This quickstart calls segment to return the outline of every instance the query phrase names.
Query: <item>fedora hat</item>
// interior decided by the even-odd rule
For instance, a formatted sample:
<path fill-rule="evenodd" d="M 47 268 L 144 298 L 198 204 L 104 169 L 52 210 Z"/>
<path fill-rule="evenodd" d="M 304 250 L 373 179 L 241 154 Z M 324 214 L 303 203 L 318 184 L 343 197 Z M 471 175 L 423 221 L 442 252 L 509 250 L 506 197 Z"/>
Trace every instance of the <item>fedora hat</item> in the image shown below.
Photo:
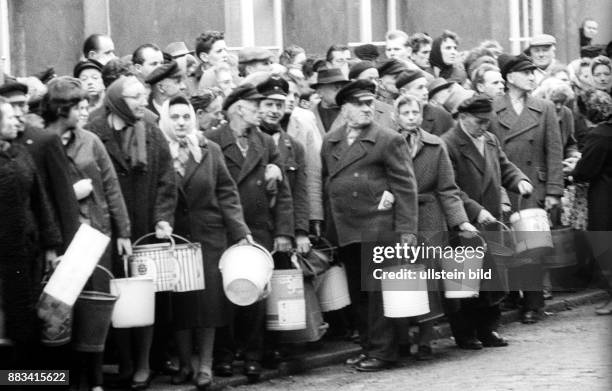
<path fill-rule="evenodd" d="M 192 54 L 195 52 L 189 50 L 184 42 L 173 42 L 169 44 L 165 48 L 164 52 L 169 54 L 173 58 L 177 58 L 188 54 Z"/>
<path fill-rule="evenodd" d="M 344 75 L 340 69 L 334 68 L 330 69 L 321 69 L 317 74 L 317 82 L 311 85 L 311 87 L 316 89 L 318 86 L 328 84 L 345 84 L 350 82 Z"/>

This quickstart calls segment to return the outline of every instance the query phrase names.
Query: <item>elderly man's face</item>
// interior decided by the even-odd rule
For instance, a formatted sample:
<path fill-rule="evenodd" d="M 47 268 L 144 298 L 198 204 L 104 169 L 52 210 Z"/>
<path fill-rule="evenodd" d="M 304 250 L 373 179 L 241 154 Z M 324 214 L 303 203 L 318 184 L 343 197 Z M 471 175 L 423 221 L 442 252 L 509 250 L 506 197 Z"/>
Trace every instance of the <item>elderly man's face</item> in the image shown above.
<path fill-rule="evenodd" d="M 459 121 L 463 129 L 469 134 L 473 137 L 477 138 L 481 136 L 485 133 L 489 127 L 491 121 L 488 119 L 484 119 L 470 114 L 464 113 L 459 114 Z"/>
<path fill-rule="evenodd" d="M 259 126 L 261 122 L 261 117 L 259 109 L 259 103 L 255 101 L 245 100 L 239 101 L 240 109 L 239 113 L 243 120 L 248 124 L 252 126 Z"/>
<path fill-rule="evenodd" d="M 508 83 L 519 89 L 527 92 L 531 91 L 536 87 L 535 76 L 533 70 L 526 71 L 520 71 L 512 72 L 507 75 L 507 79 Z"/>
<path fill-rule="evenodd" d="M 331 107 L 336 106 L 335 98 L 339 90 L 341 89 L 342 85 L 341 83 L 334 83 L 330 84 L 324 84 L 317 87 L 317 93 L 321 99 L 321 101 L 325 107 Z"/>
<path fill-rule="evenodd" d="M 84 88 L 90 96 L 99 95 L 105 88 L 103 83 L 102 78 L 101 72 L 96 69 L 91 68 L 87 68 L 80 73 L 79 78 Z"/>
<path fill-rule="evenodd" d="M 342 107 L 342 111 L 345 119 L 349 127 L 358 128 L 368 127 L 372 123 L 374 116 L 374 97 L 365 101 L 356 101 L 345 103 Z"/>
<path fill-rule="evenodd" d="M 546 46 L 535 46 L 530 49 L 530 53 L 532 58 L 535 65 L 542 69 L 548 67 L 551 63 L 555 57 L 555 45 L 548 45 Z"/>

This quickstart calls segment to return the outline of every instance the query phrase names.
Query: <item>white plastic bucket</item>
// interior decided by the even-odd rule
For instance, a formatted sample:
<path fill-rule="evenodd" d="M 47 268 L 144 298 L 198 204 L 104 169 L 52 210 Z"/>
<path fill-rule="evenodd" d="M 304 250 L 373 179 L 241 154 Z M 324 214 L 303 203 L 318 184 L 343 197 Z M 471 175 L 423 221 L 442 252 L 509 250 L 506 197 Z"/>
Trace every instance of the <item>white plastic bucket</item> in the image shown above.
<path fill-rule="evenodd" d="M 451 255 L 447 257 L 443 255 L 441 265 L 443 270 L 448 273 L 459 272 L 463 272 L 463 278 L 455 279 L 444 278 L 443 282 L 445 291 L 445 297 L 449 299 L 454 299 L 475 298 L 479 296 L 480 286 L 480 279 L 470 278 L 470 271 L 475 272 L 482 270 L 484 259 L 484 254 L 486 251 L 486 243 L 482 237 L 478 235 L 476 237 L 480 240 L 483 248 L 482 254 L 476 251 L 471 252 L 469 257 L 465 252 L 461 252 L 461 257 L 453 250 Z"/>
<path fill-rule="evenodd" d="M 235 245 L 227 249 L 223 254 L 218 265 L 222 274 L 223 286 L 226 296 L 232 303 L 242 306 L 248 306 L 266 297 L 269 293 L 269 285 L 274 267 L 272 256 L 265 248 L 257 244 L 247 244 L 243 245 Z"/>
<path fill-rule="evenodd" d="M 399 271 L 407 267 L 416 272 L 416 279 L 410 279 L 396 280 L 385 279 L 381 280 L 381 284 L 384 316 L 390 318 L 399 318 L 412 317 L 426 314 L 430 312 L 428 295 L 427 280 L 419 278 L 419 273 L 425 270 L 424 265 L 403 265 L 383 269 L 386 271 L 393 272 Z"/>
<path fill-rule="evenodd" d="M 553 248 L 553 242 L 547 213 L 544 209 L 536 208 L 530 208 L 513 213 L 510 217 L 510 222 L 515 235 L 515 239 L 516 245 L 515 250 L 517 254 L 523 253 L 529 250 L 540 250 Z"/>
<path fill-rule="evenodd" d="M 284 269 L 282 270 L 274 270 L 270 281 L 271 291 L 266 303 L 266 324 L 268 330 L 277 331 L 301 330 L 306 328 L 306 312 L 304 294 L 303 272 L 298 269 Z"/>
<path fill-rule="evenodd" d="M 321 275 L 317 291 L 317 294 L 322 312 L 326 312 L 338 310 L 351 304 L 347 278 L 345 269 L 343 265 L 334 265 Z"/>
<path fill-rule="evenodd" d="M 112 315 L 112 325 L 116 328 L 129 328 L 150 326 L 154 324 L 155 312 L 155 284 L 152 278 L 142 277 L 131 277 L 133 278 L 114 279 L 110 281 L 110 288 L 111 294 L 118 296 Z"/>

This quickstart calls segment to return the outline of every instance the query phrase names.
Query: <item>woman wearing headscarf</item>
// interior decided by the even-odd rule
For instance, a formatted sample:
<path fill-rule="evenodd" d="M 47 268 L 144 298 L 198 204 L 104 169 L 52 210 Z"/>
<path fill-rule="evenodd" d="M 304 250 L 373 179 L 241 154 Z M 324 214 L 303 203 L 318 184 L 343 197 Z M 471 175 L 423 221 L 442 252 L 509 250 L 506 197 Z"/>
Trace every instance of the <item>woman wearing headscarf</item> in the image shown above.
<path fill-rule="evenodd" d="M 429 59 L 433 69 L 435 77 L 439 77 L 462 84 L 466 81 L 467 75 L 457 49 L 458 45 L 458 36 L 453 32 L 445 30 L 442 35 L 436 38 L 432 43 L 432 47 Z"/>
<path fill-rule="evenodd" d="M 226 326 L 229 322 L 229 306 L 223 291 L 221 276 L 218 263 L 222 254 L 229 244 L 240 241 L 253 241 L 244 219 L 237 188 L 228 170 L 220 147 L 199 134 L 196 125 L 196 114 L 190 102 L 184 96 L 178 96 L 164 102 L 160 115 L 160 126 L 168 142 L 179 187 L 178 203 L 175 212 L 175 232 L 191 241 L 200 242 L 202 246 L 206 289 L 172 294 L 172 304 L 176 343 L 179 356 L 180 371 L 170 379 L 173 384 L 180 384 L 190 381 L 193 375 L 191 356 L 194 344 L 198 347 L 199 365 L 195 381 L 199 389 L 207 389 L 212 381 L 212 352 L 216 327 Z"/>
<path fill-rule="evenodd" d="M 593 85 L 593 87 L 599 90 L 607 92 L 609 94 L 611 93 L 612 81 L 612 64 L 611 59 L 605 56 L 601 55 L 594 58 L 591 64 L 591 74 Z"/>
<path fill-rule="evenodd" d="M 80 124 L 82 111 L 88 108 L 81 103 L 87 100 L 87 94 L 79 80 L 68 76 L 63 76 L 52 80 L 48 85 L 48 91 L 43 99 L 42 114 L 47 124 L 46 131 L 57 134 L 61 139 L 70 163 L 70 174 L 77 199 L 79 203 L 79 219 L 81 223 L 89 225 L 110 237 L 116 239 L 117 252 L 121 255 L 131 255 L 130 222 L 115 170 L 103 144 L 95 134 L 81 128 Z M 83 355 L 76 355 L 72 361 L 73 369 L 71 379 L 76 385 L 80 380 L 78 374 L 82 360 L 88 365 L 90 377 L 88 381 L 91 390 L 101 389 L 103 382 L 102 366 L 103 362 L 103 353 L 83 353 Z M 99 273 L 94 273 L 84 289 L 102 292 L 110 292 L 108 277 Z M 98 264 L 111 270 L 112 247 L 109 245 Z"/>
<path fill-rule="evenodd" d="M 32 159 L 25 147 L 14 142 L 17 136 L 17 121 L 12 107 L 4 98 L 0 96 L 0 294 L 0 307 L 3 311 L 4 335 L 0 335 L 13 343 L 12 353 L 6 354 L 5 349 L 0 357 L 0 369 L 27 368 L 31 366 L 39 335 L 35 304 L 40 294 L 40 281 L 35 277 L 40 275 L 44 267 L 43 254 L 46 253 L 47 259 L 55 258 L 55 251 L 62 243 L 60 231 L 53 217 L 53 211 Z"/>
<path fill-rule="evenodd" d="M 87 128 L 100 138 L 106 149 L 118 175 L 120 187 L 123 194 L 131 224 L 132 240 L 154 231 L 158 238 L 168 237 L 172 232 L 171 224 L 176 206 L 177 194 L 175 177 L 172 161 L 167 142 L 159 129 L 151 123 L 144 120 L 148 98 L 148 93 L 144 85 L 134 76 L 121 76 L 108 87 L 104 102 L 105 109 L 91 118 Z M 120 358 L 120 380 L 131 380 L 132 389 L 147 389 L 152 377 L 149 360 L 153 334 L 153 326 L 133 329 L 116 329 L 116 333 Z M 156 322 L 170 322 L 167 296 L 158 294 L 156 302 Z M 132 345 L 136 350 L 135 357 L 132 357 Z M 123 274 L 122 269 L 115 269 L 118 274 Z"/>
<path fill-rule="evenodd" d="M 595 260 L 595 264 L 602 272 L 604 286 L 612 294 L 612 267 L 611 263 L 612 255 L 609 247 L 612 240 L 610 233 L 612 229 L 612 99 L 609 94 L 598 90 L 594 90 L 586 96 L 587 118 L 594 126 L 586 136 L 581 158 L 577 163 L 573 173 L 574 180 L 580 182 L 587 182 L 589 185 L 587 198 L 588 202 L 588 233 L 592 247 L 592 254 Z M 606 305 L 597 309 L 596 313 L 600 315 L 607 315 L 612 314 L 612 301 L 608 301 Z"/>

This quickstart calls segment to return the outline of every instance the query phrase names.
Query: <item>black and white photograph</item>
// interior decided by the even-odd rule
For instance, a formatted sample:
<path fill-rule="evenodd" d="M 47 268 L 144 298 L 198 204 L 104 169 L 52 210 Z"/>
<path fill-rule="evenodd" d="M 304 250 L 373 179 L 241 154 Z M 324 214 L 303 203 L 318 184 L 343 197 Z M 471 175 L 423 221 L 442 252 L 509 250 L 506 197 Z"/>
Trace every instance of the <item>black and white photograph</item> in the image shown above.
<path fill-rule="evenodd" d="M 609 391 L 612 387 L 612 29 L 610 0 L 0 0 L 0 389 L 87 391 L 139 390 L 334 391 L 484 391 L 500 390 Z"/>

